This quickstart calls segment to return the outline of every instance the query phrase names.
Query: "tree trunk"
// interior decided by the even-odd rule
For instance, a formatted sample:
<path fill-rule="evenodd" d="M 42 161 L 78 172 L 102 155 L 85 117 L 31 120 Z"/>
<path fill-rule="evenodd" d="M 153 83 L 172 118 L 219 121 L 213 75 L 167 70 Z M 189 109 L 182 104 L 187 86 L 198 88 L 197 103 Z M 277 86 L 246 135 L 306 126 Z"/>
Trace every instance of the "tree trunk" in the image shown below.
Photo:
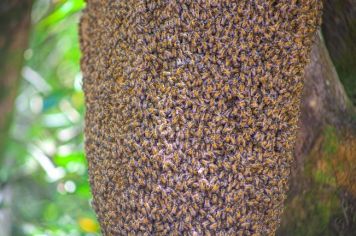
<path fill-rule="evenodd" d="M 295 1 L 166 1 L 104 1 L 90 0 L 81 21 L 81 45 L 83 56 L 81 64 L 84 77 L 84 88 L 86 99 L 86 150 L 89 166 L 90 181 L 94 198 L 93 204 L 105 235 L 132 234 L 146 233 L 150 234 L 189 233 L 193 235 L 210 234 L 233 234 L 246 235 L 273 234 L 278 226 L 286 191 L 299 112 L 299 105 L 303 84 L 303 73 L 312 43 L 312 39 L 319 22 L 320 2 L 311 0 Z"/>
<path fill-rule="evenodd" d="M 329 51 L 332 60 L 335 66 L 340 78 L 344 85 L 347 93 L 353 103 L 356 104 L 356 27 L 356 4 L 355 0 L 326 0 L 324 9 L 322 29 L 326 45 Z"/>
<path fill-rule="evenodd" d="M 282 225 L 279 231 L 280 235 L 327 235 L 352 235 L 356 230 L 356 186 L 355 182 L 356 164 L 356 115 L 355 108 L 346 93 L 327 51 L 323 41 L 319 35 L 311 55 L 311 62 L 306 69 L 305 84 L 302 101 L 300 127 L 295 152 L 295 165 L 290 182 L 290 189 L 286 204 L 286 209 L 282 218 Z M 356 65 L 353 58 L 355 54 L 355 30 L 356 10 L 356 5 L 347 0 L 326 1 L 322 27 L 332 59 L 338 66 L 338 71 L 343 78 L 343 82 L 348 88 L 350 97 L 355 93 L 356 84 L 352 84 L 355 80 L 349 82 L 350 76 L 355 78 L 356 73 L 354 69 Z"/>
<path fill-rule="evenodd" d="M 2 0 L 0 3 L 0 166 L 4 166 L 4 160 L 5 146 L 11 121 L 14 102 L 19 82 L 23 59 L 23 55 L 24 51 L 27 47 L 30 25 L 31 21 L 30 16 L 32 1 L 28 0 Z M 11 216 L 9 206 L 11 202 L 11 190 L 10 186 L 6 186 L 5 179 L 0 179 L 0 236 L 6 236 L 11 234 Z"/>
<path fill-rule="evenodd" d="M 0 84 L 0 156 L 3 156 L 3 148 L 12 116 L 12 112 L 20 76 L 23 60 L 23 54 L 28 44 L 28 39 L 31 20 L 30 16 L 32 1 L 28 0 L 25 1 L 21 0 L 16 1 L 10 0 L 5 0 L 0 3 Z"/>

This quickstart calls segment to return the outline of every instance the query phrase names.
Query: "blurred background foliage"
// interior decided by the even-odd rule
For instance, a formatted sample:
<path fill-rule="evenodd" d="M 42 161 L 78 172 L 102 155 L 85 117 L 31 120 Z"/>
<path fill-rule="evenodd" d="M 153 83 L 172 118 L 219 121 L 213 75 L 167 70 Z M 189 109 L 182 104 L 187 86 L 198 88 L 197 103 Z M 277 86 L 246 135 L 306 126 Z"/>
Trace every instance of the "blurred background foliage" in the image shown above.
<path fill-rule="evenodd" d="M 78 24 L 81 10 L 85 4 L 83 0 L 35 0 L 32 10 L 32 20 L 31 35 L 28 49 L 24 52 L 25 62 L 23 66 L 21 83 L 16 102 L 13 121 L 6 149 L 5 160 L 0 168 L 0 180 L 11 184 L 13 191 L 13 235 L 99 235 L 99 228 L 94 213 L 90 206 L 91 193 L 89 188 L 86 163 L 83 151 L 83 123 L 84 101 L 81 85 L 82 81 L 79 64 L 80 56 L 78 37 Z"/>

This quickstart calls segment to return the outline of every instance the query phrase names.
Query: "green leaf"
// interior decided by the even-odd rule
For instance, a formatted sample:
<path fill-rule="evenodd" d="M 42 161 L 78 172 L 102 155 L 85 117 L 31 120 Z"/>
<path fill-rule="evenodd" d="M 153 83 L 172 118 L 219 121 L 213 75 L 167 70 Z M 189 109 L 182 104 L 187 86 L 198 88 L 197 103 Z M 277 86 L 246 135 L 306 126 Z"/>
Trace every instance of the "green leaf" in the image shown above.
<path fill-rule="evenodd" d="M 84 5 L 84 1 L 80 0 L 66 0 L 68 1 L 64 1 L 64 3 L 60 3 L 58 7 L 48 16 L 43 19 L 38 25 L 39 28 L 45 28 L 50 26 L 56 24 L 67 17 L 83 9 Z"/>

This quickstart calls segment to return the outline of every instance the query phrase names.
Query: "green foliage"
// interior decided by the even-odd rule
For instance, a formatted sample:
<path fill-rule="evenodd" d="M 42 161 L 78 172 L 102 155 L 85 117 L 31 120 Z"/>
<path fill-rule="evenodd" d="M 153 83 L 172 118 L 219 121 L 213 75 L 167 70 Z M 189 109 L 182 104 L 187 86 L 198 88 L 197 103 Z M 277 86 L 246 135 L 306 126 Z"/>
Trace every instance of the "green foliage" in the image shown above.
<path fill-rule="evenodd" d="M 78 39 L 78 23 L 80 15 L 80 11 L 84 6 L 84 0 L 38 0 L 34 3 L 32 15 L 32 32 L 29 47 L 24 54 L 25 62 L 23 69 L 21 86 L 16 102 L 15 116 L 11 129 L 11 136 L 7 144 L 6 156 L 0 169 L 0 177 L 2 182 L 12 186 L 13 194 L 13 235 L 97 235 L 99 231 L 95 216 L 90 206 L 91 195 L 89 187 L 86 162 L 83 151 L 83 124 L 84 102 L 83 93 L 81 87 L 81 77 L 79 65 L 80 55 Z"/>

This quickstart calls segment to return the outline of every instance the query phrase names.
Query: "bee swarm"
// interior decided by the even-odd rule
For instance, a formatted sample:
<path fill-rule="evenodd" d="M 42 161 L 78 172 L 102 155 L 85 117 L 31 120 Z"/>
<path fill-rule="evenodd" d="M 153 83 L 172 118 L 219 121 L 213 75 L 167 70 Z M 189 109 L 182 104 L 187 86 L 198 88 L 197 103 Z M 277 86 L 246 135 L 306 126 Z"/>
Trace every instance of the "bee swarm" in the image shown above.
<path fill-rule="evenodd" d="M 84 77 L 84 89 L 86 101 L 86 152 L 88 160 L 90 181 L 93 194 L 93 206 L 98 216 L 104 235 L 273 235 L 279 225 L 292 159 L 292 149 L 295 141 L 303 79 L 303 71 L 307 62 L 314 34 L 320 23 L 321 0 L 282 0 L 278 1 L 262 0 L 145 0 L 88 0 L 86 8 L 81 19 L 81 47 L 83 54 L 81 65 Z"/>

